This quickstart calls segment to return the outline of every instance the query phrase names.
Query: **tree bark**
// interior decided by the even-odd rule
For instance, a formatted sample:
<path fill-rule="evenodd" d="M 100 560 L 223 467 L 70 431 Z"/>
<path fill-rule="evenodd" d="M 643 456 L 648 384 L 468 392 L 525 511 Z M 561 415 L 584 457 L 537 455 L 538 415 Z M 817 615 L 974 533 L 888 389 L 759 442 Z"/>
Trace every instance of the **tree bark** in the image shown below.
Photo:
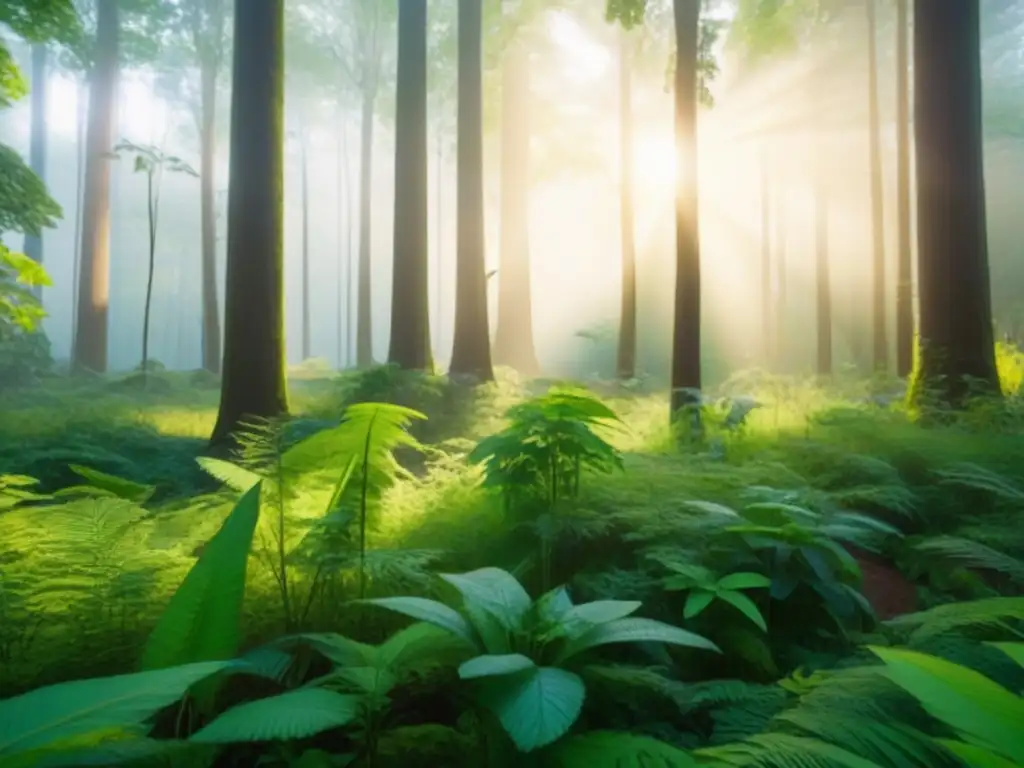
<path fill-rule="evenodd" d="M 522 41 L 513 41 L 505 51 L 502 63 L 500 190 L 500 252 L 499 256 L 497 318 L 493 350 L 494 364 L 511 367 L 524 377 L 536 376 L 540 371 L 534 345 L 532 310 L 532 292 L 529 241 L 530 128 L 529 114 L 531 97 L 529 52 Z"/>
<path fill-rule="evenodd" d="M 200 64 L 201 97 L 200 162 L 201 255 L 202 301 L 202 367 L 214 375 L 221 372 L 221 330 L 217 282 L 217 218 L 215 192 L 216 156 L 216 92 L 217 64 L 204 57 Z"/>
<path fill-rule="evenodd" d="M 771 370 L 775 364 L 773 357 L 774 346 L 773 331 L 772 250 L 771 243 L 771 196 L 769 163 L 767 151 L 762 148 L 760 152 L 759 164 L 760 168 L 760 198 L 761 214 L 760 218 L 761 256 L 761 273 L 762 349 L 763 363 L 766 369 Z"/>
<path fill-rule="evenodd" d="M 48 73 L 46 44 L 36 42 L 32 47 L 31 76 L 31 117 L 29 163 L 31 169 L 45 184 L 48 130 L 47 119 L 47 81 Z M 43 263 L 43 244 L 42 233 L 36 234 L 26 233 L 24 240 L 24 254 L 38 263 Z M 41 298 L 42 290 L 40 286 L 33 290 L 37 298 Z"/>
<path fill-rule="evenodd" d="M 483 16 L 480 0 L 458 0 L 457 192 L 457 260 L 455 320 L 453 347 L 449 373 L 473 376 L 482 381 L 494 380 L 491 356 L 485 253 L 483 157 L 483 68 L 482 64 Z"/>
<path fill-rule="evenodd" d="M 119 18 L 118 0 L 97 0 L 97 31 L 93 66 L 90 74 L 89 109 L 86 136 L 82 221 L 81 261 L 78 286 L 77 321 L 72 360 L 73 369 L 102 373 L 106 371 L 108 351 L 109 267 L 111 174 L 109 155 L 112 151 L 119 64 Z"/>
<path fill-rule="evenodd" d="M 432 370 L 429 326 L 428 224 L 427 47 L 427 0 L 399 0 L 397 86 L 395 144 L 394 251 L 389 362 L 407 370 Z"/>
<path fill-rule="evenodd" d="M 636 376 L 637 312 L 637 278 L 633 189 L 633 140 L 632 87 L 630 67 L 630 36 L 624 28 L 619 30 L 619 106 L 620 128 L 619 134 L 620 156 L 620 225 L 622 272 L 620 307 L 620 321 L 617 356 L 617 374 L 620 379 L 627 380 Z"/>
<path fill-rule="evenodd" d="M 287 413 L 283 286 L 284 0 L 262 0 L 258 3 L 235 0 L 231 118 L 225 313 L 224 361 L 219 416 L 210 442 L 225 442 L 247 419 L 273 418 Z"/>
<path fill-rule="evenodd" d="M 897 96 L 896 124 L 897 138 L 897 217 L 898 253 L 896 307 L 896 336 L 897 374 L 901 377 L 908 377 L 912 371 L 914 328 L 910 194 L 910 132 L 909 43 L 909 15 L 908 0 L 896 0 L 897 10 L 896 82 Z"/>
<path fill-rule="evenodd" d="M 373 365 L 372 300 L 372 268 L 371 264 L 372 244 L 372 190 L 374 115 L 377 85 L 375 81 L 364 85 L 362 98 L 360 140 L 360 176 L 358 277 L 356 348 L 356 362 L 358 367 L 367 367 Z"/>
<path fill-rule="evenodd" d="M 310 304 L 311 282 L 309 251 L 309 192 L 307 136 L 304 122 L 300 116 L 299 134 L 301 187 L 301 204 L 302 208 L 301 221 L 302 298 L 301 359 L 308 360 L 311 356 L 311 308 Z"/>
<path fill-rule="evenodd" d="M 676 197 L 676 266 L 671 378 L 671 411 L 674 416 L 684 407 L 699 404 L 699 393 L 702 387 L 701 366 L 701 273 L 698 210 L 697 117 L 700 0 L 673 0 L 676 54 L 674 91 L 675 109 L 675 137 L 677 158 Z"/>
<path fill-rule="evenodd" d="M 932 0 L 915 0 L 913 29 L 917 211 L 920 341 L 912 391 L 917 398 L 936 396 L 952 406 L 962 405 L 971 394 L 999 394 L 999 383 L 995 365 L 986 228 L 982 133 L 979 0 L 961 0 L 955 3 L 937 3 Z"/>
<path fill-rule="evenodd" d="M 877 65 L 877 25 L 875 0 L 866 0 L 868 47 L 869 152 L 871 195 L 873 256 L 872 289 L 873 364 L 875 372 L 888 371 L 889 351 L 887 320 L 886 261 L 884 227 L 884 198 Z"/>

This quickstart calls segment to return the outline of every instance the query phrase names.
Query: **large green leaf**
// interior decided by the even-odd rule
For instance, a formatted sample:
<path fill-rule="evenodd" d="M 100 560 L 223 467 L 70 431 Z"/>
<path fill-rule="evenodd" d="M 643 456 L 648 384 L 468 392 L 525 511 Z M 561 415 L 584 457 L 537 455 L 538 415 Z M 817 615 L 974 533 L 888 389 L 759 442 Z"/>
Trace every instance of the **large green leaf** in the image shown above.
<path fill-rule="evenodd" d="M 552 743 L 567 732 L 579 716 L 585 696 L 584 682 L 576 675 L 567 671 L 550 667 L 540 667 L 517 675 L 488 678 L 481 694 L 483 702 L 498 718 L 503 727 L 520 751 L 529 752 Z"/>
<path fill-rule="evenodd" d="M 654 642 L 704 649 L 720 653 L 719 648 L 709 640 L 697 634 L 657 621 L 645 618 L 629 617 L 595 627 L 585 634 L 566 643 L 558 655 L 556 663 L 560 663 L 588 649 L 608 644 Z"/>
<path fill-rule="evenodd" d="M 629 616 L 641 607 L 642 603 L 638 601 L 600 600 L 573 606 L 561 618 L 561 623 L 569 636 L 578 635 L 594 626 L 617 620 Z"/>
<path fill-rule="evenodd" d="M 651 738 L 628 733 L 609 731 L 597 731 L 570 737 L 556 745 L 545 756 L 544 765 L 553 768 L 645 768 L 650 765 L 662 768 L 695 768 L 698 764 L 689 754 L 671 745 Z"/>
<path fill-rule="evenodd" d="M 742 592 L 725 590 L 718 593 L 717 597 L 733 606 L 763 631 L 767 632 L 767 624 L 756 604 Z"/>
<path fill-rule="evenodd" d="M 362 697 L 343 694 L 321 688 L 303 688 L 240 705 L 230 709 L 191 737 L 191 741 L 198 743 L 223 744 L 242 742 L 271 741 L 285 741 L 307 738 L 327 730 L 342 727 L 354 721 L 359 716 Z"/>
<path fill-rule="evenodd" d="M 970 744 L 942 739 L 940 743 L 959 758 L 969 768 L 1021 768 L 1022 764 L 1005 758 L 985 748 Z"/>
<path fill-rule="evenodd" d="M 486 611 L 495 617 L 506 630 L 514 630 L 519 628 L 523 618 L 530 609 L 532 602 L 528 594 L 514 576 L 499 568 L 488 567 L 461 574 L 442 574 L 441 578 L 454 586 L 462 595 L 467 604 Z"/>
<path fill-rule="evenodd" d="M 994 642 L 987 644 L 998 649 L 1008 656 L 1016 663 L 1020 666 L 1024 668 L 1024 643 Z"/>
<path fill-rule="evenodd" d="M 482 655 L 469 660 L 461 665 L 458 671 L 460 678 L 467 679 L 508 675 L 526 671 L 535 667 L 535 662 L 521 654 L 508 654 L 506 655 Z"/>
<path fill-rule="evenodd" d="M 717 582 L 717 586 L 722 589 L 729 590 L 737 590 L 757 588 L 767 588 L 771 586 L 771 579 L 759 573 L 747 572 L 740 572 L 727 575 Z"/>
<path fill-rule="evenodd" d="M 75 681 L 44 687 L 13 698 L 0 701 L 0 765 L 17 755 L 59 744 L 96 732 L 135 728 L 160 710 L 180 699 L 192 685 L 236 664 L 228 661 L 212 661 L 164 669 L 111 677 Z"/>
<path fill-rule="evenodd" d="M 1024 763 L 1024 740 L 1021 736 L 1021 727 L 1024 722 L 1024 700 L 974 670 L 919 652 L 870 646 L 870 650 L 884 661 L 888 677 L 918 700 L 930 714 L 956 731 L 967 741 L 991 750 L 1020 763 Z"/>
<path fill-rule="evenodd" d="M 715 593 L 709 591 L 699 590 L 695 590 L 689 594 L 684 606 L 684 619 L 690 619 L 696 617 L 706 609 L 713 601 L 715 597 Z"/>
<path fill-rule="evenodd" d="M 172 597 L 147 643 L 142 660 L 142 669 L 157 669 L 185 663 L 230 658 L 237 652 L 240 636 L 240 616 L 245 590 L 248 557 L 260 510 L 260 486 L 256 485 L 245 492 Z"/>
<path fill-rule="evenodd" d="M 440 602 L 424 598 L 414 597 L 392 597 L 386 598 L 369 599 L 362 602 L 381 607 L 439 627 L 454 634 L 477 648 L 478 642 L 473 629 L 468 622 L 459 612 Z"/>

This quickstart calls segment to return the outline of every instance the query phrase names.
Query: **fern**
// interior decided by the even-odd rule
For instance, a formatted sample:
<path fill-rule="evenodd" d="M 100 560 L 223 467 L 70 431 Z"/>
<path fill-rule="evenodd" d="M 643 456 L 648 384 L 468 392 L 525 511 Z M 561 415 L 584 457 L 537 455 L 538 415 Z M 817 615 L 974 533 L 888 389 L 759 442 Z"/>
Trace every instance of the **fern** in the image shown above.
<path fill-rule="evenodd" d="M 901 616 L 886 622 L 888 627 L 907 637 L 912 646 L 934 637 L 955 632 L 1005 630 L 1005 621 L 1024 621 L 1024 597 L 997 597 L 973 601 L 943 604 L 922 612 Z"/>
<path fill-rule="evenodd" d="M 1015 584 L 1024 586 L 1024 561 L 1006 554 L 986 545 L 964 538 L 952 536 L 937 536 L 925 540 L 915 545 L 915 550 L 969 568 L 997 572 L 1007 575 Z"/>

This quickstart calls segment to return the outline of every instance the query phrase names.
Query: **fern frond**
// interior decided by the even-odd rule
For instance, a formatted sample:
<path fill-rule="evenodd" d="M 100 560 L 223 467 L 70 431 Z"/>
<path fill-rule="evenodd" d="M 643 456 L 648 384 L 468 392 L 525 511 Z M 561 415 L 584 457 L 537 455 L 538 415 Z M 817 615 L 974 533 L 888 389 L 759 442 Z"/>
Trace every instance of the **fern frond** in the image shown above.
<path fill-rule="evenodd" d="M 748 768 L 881 768 L 876 763 L 853 754 L 841 748 L 815 739 L 778 733 L 758 734 L 739 743 L 699 750 L 693 754 L 702 762 L 707 761 L 718 761 L 727 765 Z"/>
<path fill-rule="evenodd" d="M 922 541 L 914 546 L 917 551 L 951 561 L 969 568 L 998 572 L 1006 575 L 1015 583 L 1024 585 L 1024 560 L 1013 557 L 981 543 L 967 539 L 953 536 L 938 536 Z"/>
<path fill-rule="evenodd" d="M 942 604 L 925 611 L 899 616 L 884 623 L 890 628 L 909 635 L 909 642 L 913 645 L 939 635 L 970 630 L 985 631 L 1003 627 L 1006 621 L 1024 621 L 1024 597 L 996 597 L 973 601 Z"/>
<path fill-rule="evenodd" d="M 945 469 L 933 471 L 942 486 L 971 489 L 987 493 L 998 499 L 1019 504 L 1024 502 L 1024 492 L 1016 486 L 1007 478 L 995 472 L 976 464 L 964 462 L 955 464 Z"/>

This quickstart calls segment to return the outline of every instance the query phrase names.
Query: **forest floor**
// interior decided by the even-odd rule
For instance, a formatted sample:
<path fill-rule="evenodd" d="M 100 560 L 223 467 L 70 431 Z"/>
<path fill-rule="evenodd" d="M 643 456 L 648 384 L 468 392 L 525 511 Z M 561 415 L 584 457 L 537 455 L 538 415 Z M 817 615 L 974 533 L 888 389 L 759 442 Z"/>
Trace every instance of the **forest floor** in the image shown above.
<path fill-rule="evenodd" d="M 620 553 L 628 540 L 649 548 L 686 505 L 697 503 L 738 509 L 757 501 L 810 509 L 851 511 L 896 527 L 900 541 L 873 554 L 850 546 L 861 567 L 864 593 L 881 619 L 952 601 L 1021 593 L 1024 582 L 1024 528 L 1018 523 L 1024 502 L 1024 410 L 1018 402 L 1020 359 L 1001 356 L 1001 367 L 1011 398 L 923 427 L 897 401 L 887 402 L 861 382 L 826 390 L 808 381 L 750 376 L 727 383 L 722 395 L 751 397 L 759 403 L 740 426 L 728 424 L 729 401 L 708 410 L 704 442 L 680 449 L 667 427 L 667 395 L 598 382 L 590 386 L 622 420 L 607 438 L 622 453 L 622 471 L 586 473 L 562 539 L 556 574 L 590 597 L 650 593 L 640 565 Z M 55 379 L 31 391 L 0 396 L 0 697 L 64 680 L 130 671 L 166 602 L 237 498 L 198 464 L 216 416 L 217 389 L 197 387 L 185 374 L 160 374 L 163 385 L 149 394 L 103 380 L 84 383 Z M 336 423 L 346 405 L 356 402 L 391 402 L 420 410 L 428 417 L 413 432 L 427 446 L 421 458 L 398 457 L 411 470 L 386 489 L 368 538 L 374 594 L 420 593 L 432 572 L 461 572 L 490 565 L 522 571 L 524 548 L 497 495 L 480 485 L 480 471 L 465 460 L 475 443 L 502 428 L 507 408 L 545 390 L 546 382 L 520 383 L 505 371 L 498 382 L 472 391 L 439 377 L 397 374 L 382 367 L 366 373 L 295 377 L 289 386 L 295 420 L 285 435 L 289 443 Z M 281 618 L 280 588 L 266 557 L 273 543 L 256 541 L 246 600 L 245 627 L 248 647 L 290 630 L 351 632 L 377 642 L 402 622 L 345 607 L 352 583 L 342 579 L 306 604 L 298 620 Z M 754 651 L 722 668 L 702 668 L 702 677 L 731 676 L 770 682 L 815 658 L 824 665 L 847 653 L 858 623 L 841 631 L 848 640 L 824 645 L 784 630 L 768 655 Z M 151 489 L 134 503 L 80 490 L 84 479 L 71 466 L 81 466 Z M 47 496 L 37 504 L 6 509 L 5 496 L 24 488 L 12 474 L 38 480 L 29 490 Z M 789 620 L 780 609 L 773 627 Z M 801 651 L 790 658 L 788 644 Z"/>

